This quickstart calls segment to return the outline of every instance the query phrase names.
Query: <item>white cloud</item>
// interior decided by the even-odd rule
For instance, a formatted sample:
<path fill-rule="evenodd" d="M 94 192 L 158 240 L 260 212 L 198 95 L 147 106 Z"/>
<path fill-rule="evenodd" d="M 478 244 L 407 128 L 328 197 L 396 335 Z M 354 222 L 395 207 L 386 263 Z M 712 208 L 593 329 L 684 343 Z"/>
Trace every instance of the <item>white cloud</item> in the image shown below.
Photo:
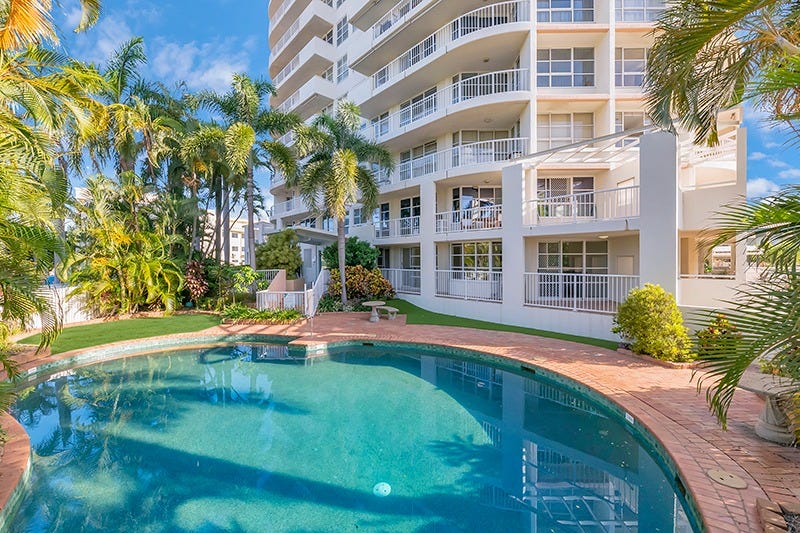
<path fill-rule="evenodd" d="M 771 166 L 774 168 L 788 168 L 789 164 L 783 161 L 776 159 L 768 159 L 766 162 Z"/>
<path fill-rule="evenodd" d="M 222 92 L 228 89 L 234 73 L 246 71 L 249 66 L 249 50 L 252 46 L 251 42 L 240 43 L 235 39 L 230 38 L 222 40 L 216 40 L 204 43 L 191 42 L 187 43 L 163 42 L 155 42 L 157 51 L 152 58 L 151 65 L 155 75 L 169 82 L 185 81 L 190 89 L 209 89 Z"/>
<path fill-rule="evenodd" d="M 747 181 L 747 197 L 752 198 L 756 198 L 764 196 L 777 191 L 781 188 L 774 182 L 765 178 L 756 178 Z"/>
<path fill-rule="evenodd" d="M 757 161 L 765 159 L 769 156 L 763 152 L 759 152 L 757 151 L 751 153 L 748 158 L 749 159 L 753 161 Z"/>
<path fill-rule="evenodd" d="M 800 178 L 800 168 L 789 168 L 778 173 L 778 177 L 782 179 L 796 179 Z"/>
<path fill-rule="evenodd" d="M 129 40 L 135 35 L 123 18 L 116 15 L 104 15 L 95 27 L 84 33 L 78 34 L 75 38 L 75 48 L 72 52 L 79 58 L 101 65 L 105 64 L 114 51 L 118 49 L 120 45 Z"/>

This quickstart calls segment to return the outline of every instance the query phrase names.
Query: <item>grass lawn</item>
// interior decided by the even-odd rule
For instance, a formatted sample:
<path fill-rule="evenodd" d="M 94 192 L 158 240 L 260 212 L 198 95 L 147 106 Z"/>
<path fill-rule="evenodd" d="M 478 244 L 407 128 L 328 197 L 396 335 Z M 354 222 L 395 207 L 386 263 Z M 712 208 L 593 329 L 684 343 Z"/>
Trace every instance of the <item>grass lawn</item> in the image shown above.
<path fill-rule="evenodd" d="M 617 346 L 616 342 L 586 337 L 558 333 L 530 328 L 500 324 L 442 314 L 422 309 L 406 301 L 397 299 L 388 302 L 386 304 L 397 308 L 401 314 L 407 315 L 406 322 L 409 324 L 436 325 L 466 327 L 485 330 L 515 332 L 570 341 L 616 350 Z"/>
<path fill-rule="evenodd" d="M 143 338 L 155 336 L 200 331 L 220 324 L 220 319 L 217 315 L 195 314 L 188 314 L 161 318 L 140 318 L 107 322 L 66 328 L 51 346 L 51 352 L 55 354 L 112 342 Z M 17 341 L 21 344 L 29 344 L 38 345 L 40 338 L 38 334 Z"/>

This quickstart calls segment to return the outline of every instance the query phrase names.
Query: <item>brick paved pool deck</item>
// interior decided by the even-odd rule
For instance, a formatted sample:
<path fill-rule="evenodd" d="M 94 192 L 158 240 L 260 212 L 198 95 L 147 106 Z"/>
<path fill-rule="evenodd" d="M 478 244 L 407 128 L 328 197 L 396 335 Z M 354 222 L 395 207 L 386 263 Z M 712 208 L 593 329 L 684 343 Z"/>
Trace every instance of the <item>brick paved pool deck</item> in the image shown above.
<path fill-rule="evenodd" d="M 691 370 L 667 368 L 607 349 L 523 334 L 441 326 L 407 325 L 402 315 L 393 321 L 367 322 L 368 313 L 323 314 L 311 321 L 289 326 L 220 326 L 196 333 L 176 335 L 169 338 L 184 338 L 200 335 L 257 333 L 298 337 L 296 344 L 319 344 L 355 339 L 421 343 L 450 346 L 484 352 L 538 366 L 579 381 L 615 402 L 651 432 L 669 452 L 699 507 L 706 530 L 714 532 L 737 532 L 762 531 L 755 504 L 758 497 L 786 503 L 800 503 L 800 448 L 784 447 L 764 441 L 755 435 L 754 424 L 764 402 L 751 393 L 739 389 L 730 410 L 728 431 L 723 431 L 709 412 L 703 394 L 698 394 Z M 10 436 L 0 464 L 0 508 L 4 507 L 22 475 L 30 456 L 28 436 L 14 420 L 7 416 L 0 421 Z M 711 469 L 721 469 L 739 476 L 748 483 L 743 490 L 727 488 L 712 481 L 705 473 Z M 22 359 L 23 368 L 32 368 L 46 362 L 68 357 L 76 352 L 54 355 L 27 353 Z"/>

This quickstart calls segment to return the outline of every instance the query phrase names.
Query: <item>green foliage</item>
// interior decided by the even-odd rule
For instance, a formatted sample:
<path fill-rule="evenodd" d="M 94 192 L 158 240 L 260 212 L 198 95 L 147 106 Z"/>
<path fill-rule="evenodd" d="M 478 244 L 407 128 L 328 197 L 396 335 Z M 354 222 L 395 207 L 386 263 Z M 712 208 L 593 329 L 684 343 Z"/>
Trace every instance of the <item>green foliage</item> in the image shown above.
<path fill-rule="evenodd" d="M 345 268 L 346 286 L 346 290 L 350 297 L 357 300 L 370 299 L 379 299 L 383 300 L 395 297 L 395 292 L 390 282 L 384 277 L 379 269 L 368 269 L 360 265 L 358 266 L 348 266 Z M 341 283 L 338 269 L 331 270 L 331 279 L 328 291 L 329 295 L 337 298 L 341 296 Z"/>
<path fill-rule="evenodd" d="M 343 304 L 340 298 L 326 294 L 321 298 L 317 309 L 319 313 L 338 312 L 360 312 L 371 311 L 371 308 L 367 307 L 362 304 L 362 302 L 368 299 L 349 299 L 347 304 Z"/>
<path fill-rule="evenodd" d="M 213 259 L 207 258 L 204 264 L 207 274 L 207 278 L 209 287 L 206 296 L 198 301 L 198 307 L 218 311 L 231 303 L 235 303 L 237 296 L 240 297 L 249 292 L 250 288 L 258 278 L 258 274 L 248 266 L 240 266 L 217 262 Z"/>
<path fill-rule="evenodd" d="M 672 361 L 690 361 L 694 356 L 691 352 L 691 344 L 687 330 L 683 324 L 683 318 L 673 295 L 657 285 L 647 283 L 644 287 L 632 289 L 623 303 L 619 306 L 612 331 L 631 343 L 631 348 L 635 353 L 646 354 L 661 360 Z"/>
<path fill-rule="evenodd" d="M 723 353 L 730 350 L 735 350 L 735 345 L 740 342 L 743 336 L 724 314 L 717 313 L 707 327 L 695 333 L 696 340 L 697 354 L 700 359 L 712 357 L 716 354 Z"/>
<path fill-rule="evenodd" d="M 259 310 L 249 307 L 236 304 L 225 307 L 221 313 L 224 319 L 235 321 L 254 321 L 265 322 L 275 324 L 284 324 L 294 322 L 302 318 L 302 313 L 294 309 Z"/>
<path fill-rule="evenodd" d="M 302 260 L 298 237 L 295 231 L 291 229 L 286 229 L 268 237 L 267 241 L 256 248 L 256 266 L 260 270 L 282 269 L 286 271 L 288 279 L 294 279 L 302 266 Z"/>
<path fill-rule="evenodd" d="M 380 253 L 378 249 L 372 246 L 369 242 L 360 240 L 356 236 L 346 239 L 345 254 L 345 266 L 362 266 L 368 269 L 374 269 L 377 265 L 377 259 Z M 330 269 L 338 269 L 339 265 L 338 252 L 338 243 L 333 243 L 324 249 L 322 255 L 323 261 L 326 267 Z"/>

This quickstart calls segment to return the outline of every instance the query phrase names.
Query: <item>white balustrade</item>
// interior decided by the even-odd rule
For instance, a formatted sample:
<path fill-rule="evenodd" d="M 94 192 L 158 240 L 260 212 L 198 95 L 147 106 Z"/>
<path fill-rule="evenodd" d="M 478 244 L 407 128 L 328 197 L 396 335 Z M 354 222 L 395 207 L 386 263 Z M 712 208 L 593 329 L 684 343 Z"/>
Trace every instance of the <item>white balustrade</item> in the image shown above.
<path fill-rule="evenodd" d="M 583 192 L 567 195 L 549 197 L 528 201 L 525 215 L 526 225 L 568 224 L 592 222 L 602 220 L 612 220 L 638 217 L 640 213 L 639 186 L 633 186 L 611 189 Z"/>
<path fill-rule="evenodd" d="M 504 164 L 526 152 L 529 138 L 514 138 L 477 142 L 454 147 L 450 149 L 428 154 L 398 163 L 391 174 L 385 170 L 378 172 L 378 180 L 380 184 L 398 183 L 436 173 L 474 165 L 496 163 Z"/>
<path fill-rule="evenodd" d="M 292 72 L 300 66 L 300 56 L 298 55 L 293 58 L 291 62 L 284 67 L 273 79 L 273 84 L 278 87 Z"/>
<path fill-rule="evenodd" d="M 403 218 L 384 220 L 375 223 L 375 239 L 381 239 L 418 236 L 420 232 L 420 216 L 413 216 Z"/>
<path fill-rule="evenodd" d="M 279 269 L 270 269 L 266 270 L 257 270 L 255 271 L 258 277 L 256 281 L 260 284 L 264 283 L 264 284 L 268 285 L 277 276 L 280 271 Z"/>
<path fill-rule="evenodd" d="M 373 47 L 378 38 L 387 32 L 392 28 L 402 24 L 415 8 L 421 4 L 425 0 L 405 0 L 400 2 L 387 13 L 372 26 L 373 40 Z"/>
<path fill-rule="evenodd" d="M 640 286 L 640 276 L 607 274 L 555 273 L 538 272 L 525 274 L 525 305 L 583 311 L 590 311 L 602 313 L 615 313 L 619 304 L 624 301 L 631 289 Z"/>
<path fill-rule="evenodd" d="M 384 277 L 390 282 L 397 293 L 420 294 L 421 290 L 421 271 L 418 269 L 381 268 L 381 271 Z"/>
<path fill-rule="evenodd" d="M 283 202 L 278 203 L 273 206 L 273 213 L 277 216 L 282 215 L 291 211 L 299 207 L 301 203 L 299 199 L 292 198 Z"/>
<path fill-rule="evenodd" d="M 389 83 L 405 74 L 410 68 L 435 54 L 449 49 L 451 44 L 477 31 L 506 24 L 530 21 L 530 2 L 526 0 L 513 1 L 494 4 L 474 10 L 455 19 L 432 34 L 379 70 L 373 76 L 373 85 L 376 89 Z"/>
<path fill-rule="evenodd" d="M 300 26 L 300 18 L 293 23 L 282 37 L 278 41 L 272 51 L 273 58 L 277 56 L 295 36 L 299 32 Z"/>
<path fill-rule="evenodd" d="M 271 310 L 294 309 L 305 315 L 306 309 L 306 291 L 297 291 L 271 292 L 266 290 L 256 292 L 256 301 L 258 310 Z"/>
<path fill-rule="evenodd" d="M 503 297 L 502 286 L 502 273 L 478 270 L 436 270 L 436 295 L 461 299 L 491 302 L 502 302 Z"/>
<path fill-rule="evenodd" d="M 367 136 L 374 141 L 381 141 L 414 128 L 418 122 L 425 118 L 444 115 L 454 106 L 463 102 L 480 97 L 518 91 L 529 91 L 529 82 L 526 69 L 510 69 L 501 71 L 482 74 L 452 84 L 421 100 L 408 105 L 380 120 L 370 123 L 367 128 Z"/>
<path fill-rule="evenodd" d="M 436 222 L 435 229 L 436 233 L 447 233 L 476 231 L 494 229 L 498 229 L 502 227 L 502 205 L 499 204 L 495 205 L 490 205 L 478 206 L 452 211 L 436 213 Z"/>

